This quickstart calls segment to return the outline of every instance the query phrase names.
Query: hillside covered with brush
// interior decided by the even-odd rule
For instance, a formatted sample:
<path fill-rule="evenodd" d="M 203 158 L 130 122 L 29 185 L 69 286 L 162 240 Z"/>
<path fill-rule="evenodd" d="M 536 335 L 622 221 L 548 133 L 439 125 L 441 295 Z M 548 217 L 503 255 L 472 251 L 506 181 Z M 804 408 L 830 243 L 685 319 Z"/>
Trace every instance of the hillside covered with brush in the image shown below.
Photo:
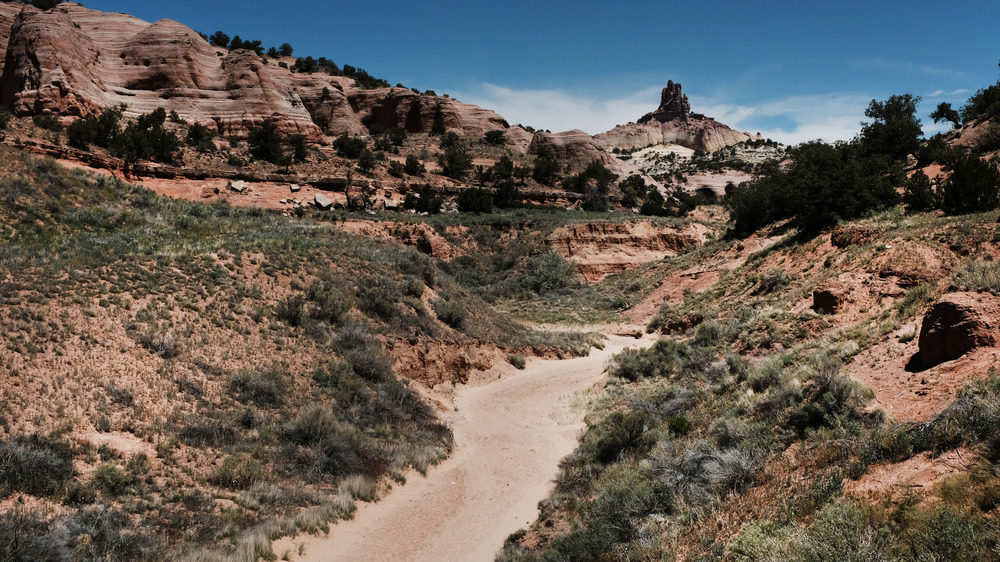
<path fill-rule="evenodd" d="M 870 104 L 867 123 L 854 141 L 836 144 L 806 143 L 790 150 L 786 161 L 731 191 L 726 201 L 734 219 L 729 237 L 655 266 L 666 290 L 654 290 L 661 303 L 654 316 L 647 306 L 648 329 L 664 335 L 652 349 L 621 354 L 610 364 L 607 395 L 590 413 L 579 451 L 564 461 L 555 493 L 542 504 L 539 521 L 510 537 L 498 560 L 997 560 L 1000 540 L 993 521 L 998 505 L 997 422 L 1000 402 L 997 340 L 1000 240 L 997 211 L 1000 176 L 989 134 L 999 117 L 993 86 L 978 91 L 954 117 L 955 131 L 923 140 L 912 95 Z M 940 105 L 934 116 L 950 114 Z"/>

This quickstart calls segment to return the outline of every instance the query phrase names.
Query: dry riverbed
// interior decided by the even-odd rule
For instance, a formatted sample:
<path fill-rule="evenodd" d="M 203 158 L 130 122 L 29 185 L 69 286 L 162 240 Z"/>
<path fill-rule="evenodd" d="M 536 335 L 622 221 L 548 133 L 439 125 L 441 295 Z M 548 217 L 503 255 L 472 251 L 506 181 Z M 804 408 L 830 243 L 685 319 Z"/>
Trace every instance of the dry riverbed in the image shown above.
<path fill-rule="evenodd" d="M 492 561 L 509 534 L 526 526 L 538 516 L 537 503 L 551 492 L 559 461 L 576 448 L 591 391 L 604 379 L 604 367 L 609 357 L 627 347 L 647 347 L 653 341 L 611 335 L 603 350 L 594 349 L 588 357 L 565 360 L 532 360 L 523 371 L 509 372 L 486 384 L 460 385 L 454 394 L 454 412 L 448 416 L 456 438 L 453 456 L 428 471 L 427 478 L 413 472 L 404 486 L 397 486 L 377 503 L 361 505 L 353 520 L 338 523 L 327 537 L 299 537 L 276 542 L 275 552 L 292 560 L 315 562 L 374 560 L 383 561 Z"/>

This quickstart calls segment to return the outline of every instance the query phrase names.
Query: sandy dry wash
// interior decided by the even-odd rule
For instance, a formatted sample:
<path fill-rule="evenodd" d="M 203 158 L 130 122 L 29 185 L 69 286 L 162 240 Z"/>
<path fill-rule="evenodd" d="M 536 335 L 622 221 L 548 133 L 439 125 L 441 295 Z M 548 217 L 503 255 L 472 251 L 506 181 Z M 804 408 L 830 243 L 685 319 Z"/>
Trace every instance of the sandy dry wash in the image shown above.
<path fill-rule="evenodd" d="M 456 443 L 454 455 L 424 477 L 412 475 L 406 485 L 393 490 L 382 501 L 361 507 L 354 520 L 337 524 L 327 538 L 308 537 L 281 541 L 274 548 L 280 557 L 288 548 L 295 552 L 305 540 L 304 556 L 293 555 L 291 559 L 312 561 L 383 560 L 409 561 L 492 560 L 509 534 L 526 526 L 537 517 L 537 503 L 549 494 L 558 471 L 558 461 L 574 449 L 584 422 L 586 392 L 604 378 L 603 368 L 611 355 L 629 346 L 647 346 L 653 341 L 612 336 L 603 350 L 594 350 L 589 357 L 558 361 L 534 360 L 524 370 L 507 375 L 489 384 L 459 387 L 455 397 L 456 410 L 452 420 Z"/>

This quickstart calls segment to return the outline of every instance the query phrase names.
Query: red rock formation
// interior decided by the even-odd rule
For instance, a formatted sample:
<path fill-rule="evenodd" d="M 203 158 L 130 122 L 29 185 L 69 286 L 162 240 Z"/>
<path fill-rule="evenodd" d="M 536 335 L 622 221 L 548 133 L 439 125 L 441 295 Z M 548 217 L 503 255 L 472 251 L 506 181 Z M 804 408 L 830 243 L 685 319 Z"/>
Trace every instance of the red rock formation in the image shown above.
<path fill-rule="evenodd" d="M 813 302 L 812 309 L 820 313 L 831 314 L 836 314 L 846 301 L 849 291 L 847 287 L 838 281 L 834 281 L 822 287 L 815 289 L 813 293 Z"/>
<path fill-rule="evenodd" d="M 270 118 L 284 134 L 301 133 L 316 141 L 343 133 L 368 134 L 368 127 L 377 124 L 385 128 L 404 127 L 413 132 L 428 132 L 439 112 L 447 128 L 475 138 L 493 130 L 508 130 L 508 145 L 525 150 L 529 141 L 526 132 L 510 125 L 494 112 L 443 97 L 419 95 L 405 88 L 360 89 L 352 79 L 321 74 L 297 74 L 247 50 L 228 51 L 209 45 L 199 34 L 179 23 L 165 19 L 151 24 L 128 15 L 94 11 L 67 1 L 46 13 L 20 4 L 0 3 L 0 44 L 6 45 L 0 89 L 0 101 L 19 115 L 46 113 L 67 116 L 88 116 L 112 105 L 127 104 L 126 116 L 148 113 L 159 107 L 178 113 L 182 118 L 211 127 L 226 135 L 244 136 L 250 128 Z"/>
<path fill-rule="evenodd" d="M 708 227 L 695 223 L 681 227 L 658 225 L 648 221 L 622 223 L 592 223 L 561 227 L 555 230 L 546 240 L 546 245 L 577 264 L 578 271 L 585 281 L 592 282 L 648 262 L 675 255 L 690 247 L 702 246 L 713 234 Z"/>
<path fill-rule="evenodd" d="M 920 368 L 926 369 L 947 361 L 953 360 L 976 348 L 997 345 L 997 329 L 1000 324 L 1000 298 L 989 293 L 957 292 L 945 295 L 931 306 L 924 316 L 919 337 L 919 351 L 917 355 Z"/>

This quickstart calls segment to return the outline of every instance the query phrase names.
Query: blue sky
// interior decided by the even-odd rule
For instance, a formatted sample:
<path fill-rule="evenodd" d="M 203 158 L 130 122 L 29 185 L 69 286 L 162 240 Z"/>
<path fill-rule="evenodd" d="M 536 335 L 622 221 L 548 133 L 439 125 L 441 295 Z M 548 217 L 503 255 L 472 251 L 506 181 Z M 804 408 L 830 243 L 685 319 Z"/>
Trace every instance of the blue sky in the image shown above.
<path fill-rule="evenodd" d="M 559 131 L 578 127 L 593 134 L 638 118 L 658 105 L 659 92 L 669 79 L 681 82 L 695 110 L 732 126 L 791 144 L 815 138 L 846 139 L 857 133 L 869 101 L 907 92 L 924 98 L 920 110 L 927 134 L 938 130 L 927 116 L 941 100 L 960 106 L 975 90 L 998 81 L 1000 1 L 870 1 L 807 2 L 799 1 L 609 2 L 550 0 L 489 2 L 425 1 L 346 2 L 229 0 L 177 0 L 165 1 L 83 0 L 86 8 L 129 13 L 149 22 L 168 17 L 205 33 L 220 30 L 271 46 L 289 42 L 297 55 L 325 56 L 339 64 L 352 64 L 390 82 L 448 95 L 495 110 L 511 122 Z"/>

